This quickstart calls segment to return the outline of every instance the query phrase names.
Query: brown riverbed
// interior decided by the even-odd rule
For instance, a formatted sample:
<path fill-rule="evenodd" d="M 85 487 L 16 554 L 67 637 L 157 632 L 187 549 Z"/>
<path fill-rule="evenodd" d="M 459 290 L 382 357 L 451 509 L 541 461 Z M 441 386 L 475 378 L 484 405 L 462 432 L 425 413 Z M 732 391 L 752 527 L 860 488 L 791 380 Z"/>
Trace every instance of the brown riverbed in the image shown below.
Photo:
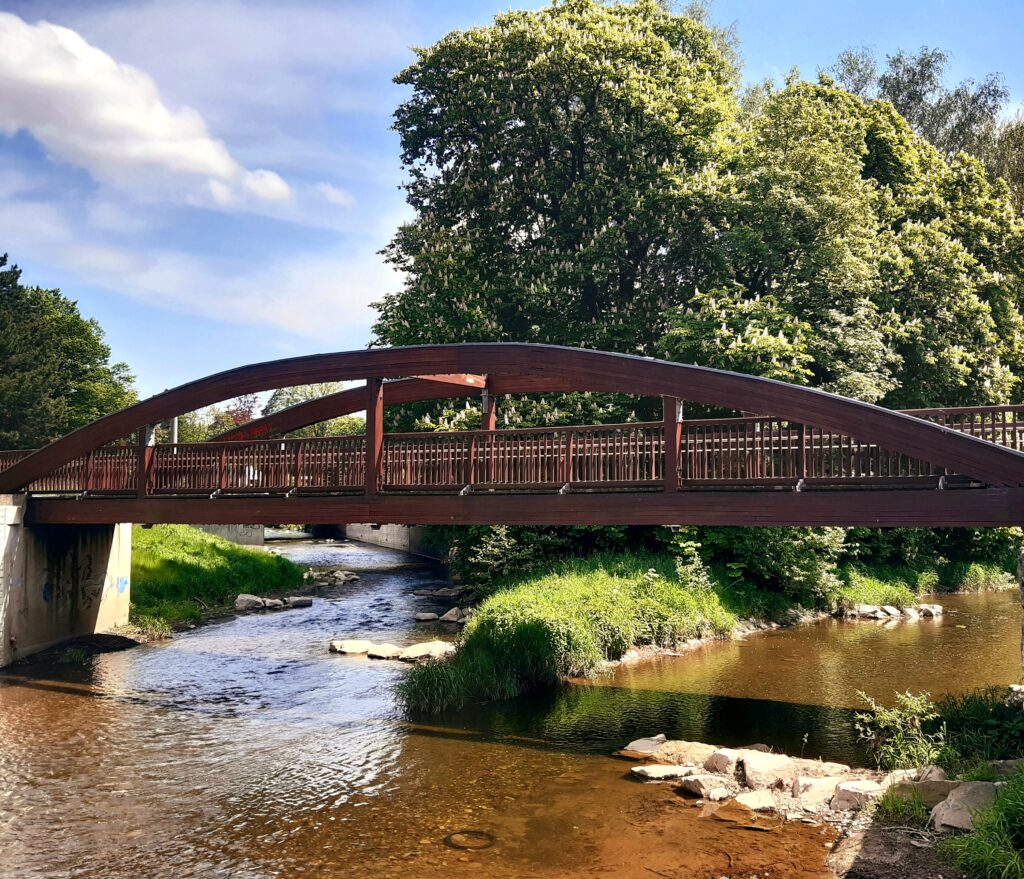
<path fill-rule="evenodd" d="M 599 682 L 438 718 L 405 718 L 391 694 L 404 667 L 325 653 L 330 636 L 361 635 L 403 644 L 436 631 L 409 623 L 414 611 L 435 608 L 411 590 L 438 583 L 436 568 L 391 568 L 409 558 L 384 551 L 340 545 L 295 545 L 285 550 L 303 559 L 364 569 L 360 583 L 340 588 L 308 610 L 242 617 L 204 627 L 165 643 L 98 657 L 83 665 L 22 666 L 0 676 L 0 876 L 100 879 L 167 877 L 554 877 L 823 877 L 828 830 L 794 822 L 766 832 L 706 815 L 663 786 L 644 786 L 627 779 L 628 764 L 607 755 L 630 738 L 658 732 L 732 745 L 761 741 L 791 751 L 849 760 L 858 757 L 848 724 L 858 688 L 885 698 L 896 688 L 944 692 L 1016 680 L 1019 620 L 1015 594 L 947 597 L 944 620 L 886 628 L 873 624 L 830 622 L 703 648 L 688 656 L 623 667 Z M 494 845 L 473 852 L 445 845 L 446 836 L 465 830 L 482 832 Z"/>

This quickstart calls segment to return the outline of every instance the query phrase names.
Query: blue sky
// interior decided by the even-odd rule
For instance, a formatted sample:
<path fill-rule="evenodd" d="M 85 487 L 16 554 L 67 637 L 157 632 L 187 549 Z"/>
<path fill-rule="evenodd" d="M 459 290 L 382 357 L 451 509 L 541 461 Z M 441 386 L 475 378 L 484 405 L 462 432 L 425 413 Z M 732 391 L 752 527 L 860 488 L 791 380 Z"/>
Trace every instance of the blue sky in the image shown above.
<path fill-rule="evenodd" d="M 401 283 L 376 254 L 408 212 L 403 202 L 397 136 L 389 130 L 391 112 L 405 94 L 390 78 L 413 58 L 409 46 L 429 44 L 451 29 L 486 23 L 509 4 L 458 2 L 275 2 L 231 0 L 133 0 L 129 2 L 0 2 L 0 245 L 23 269 L 25 282 L 60 287 L 105 327 L 115 357 L 131 364 L 143 396 L 232 365 L 297 354 L 364 347 L 370 336 L 371 302 Z M 1016 106 L 1024 100 L 1024 2 L 903 0 L 861 2 L 717 0 L 712 15 L 719 24 L 736 24 L 747 80 L 782 76 L 795 65 L 809 77 L 849 45 L 873 45 L 880 53 L 930 44 L 951 52 L 953 79 L 1003 72 Z"/>

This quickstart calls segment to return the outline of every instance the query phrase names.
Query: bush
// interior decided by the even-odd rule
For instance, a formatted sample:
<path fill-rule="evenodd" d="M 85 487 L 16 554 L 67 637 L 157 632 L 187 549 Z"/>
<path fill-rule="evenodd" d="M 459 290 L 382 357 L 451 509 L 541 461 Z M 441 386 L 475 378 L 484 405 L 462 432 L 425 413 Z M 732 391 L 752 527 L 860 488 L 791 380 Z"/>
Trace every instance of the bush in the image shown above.
<path fill-rule="evenodd" d="M 717 588 L 698 559 L 678 565 L 670 555 L 608 553 L 560 562 L 532 575 L 506 581 L 481 606 L 467 626 L 463 643 L 453 658 L 413 668 L 400 687 L 401 696 L 410 708 L 435 712 L 471 702 L 510 697 L 533 687 L 554 683 L 563 677 L 594 674 L 606 659 L 617 659 L 631 647 L 648 644 L 671 645 L 698 636 L 725 635 L 734 627 L 736 618 L 725 606 Z"/>
<path fill-rule="evenodd" d="M 943 766 L 959 775 L 977 773 L 976 765 L 987 760 L 1024 758 L 1024 713 L 1018 705 L 1009 704 L 1007 688 L 994 687 L 959 695 L 945 696 L 936 705 L 937 723 L 941 723 L 946 729 L 947 750 L 942 757 Z"/>
<path fill-rule="evenodd" d="M 844 550 L 845 530 L 840 528 L 713 527 L 699 529 L 699 539 L 707 562 L 722 565 L 730 581 L 748 583 L 759 589 L 783 594 L 796 601 L 809 605 L 821 604 L 833 600 L 839 590 L 837 563 Z"/>
<path fill-rule="evenodd" d="M 980 879 L 1024 879 L 1024 770 L 1022 770 L 999 792 L 994 807 L 974 815 L 974 829 L 969 833 L 945 840 L 941 843 L 942 849 L 964 872 Z"/>
<path fill-rule="evenodd" d="M 227 605 L 241 592 L 258 593 L 294 589 L 302 584 L 302 569 L 287 559 L 257 550 L 249 549 L 185 525 L 160 525 L 150 528 L 134 527 L 133 533 L 132 580 L 132 617 L 152 627 L 155 618 L 170 623 L 200 619 L 203 611 Z"/>
<path fill-rule="evenodd" d="M 937 729 L 927 731 L 928 725 L 940 717 L 928 694 L 915 695 L 909 692 L 897 694 L 895 707 L 887 707 L 861 692 L 859 697 L 868 704 L 871 710 L 855 715 L 855 724 L 860 740 L 865 742 L 880 769 L 893 769 L 923 767 L 937 762 L 946 747 L 945 728 L 941 723 Z"/>
<path fill-rule="evenodd" d="M 426 537 L 428 543 L 447 547 L 446 561 L 452 575 L 465 581 L 479 592 L 489 593 L 491 584 L 501 579 L 535 570 L 557 559 L 606 551 L 624 550 L 628 547 L 652 547 L 655 543 L 657 529 L 588 526 L 570 527 L 503 526 L 427 526 Z"/>
<path fill-rule="evenodd" d="M 980 562 L 952 562 L 941 573 L 941 586 L 950 591 L 978 592 L 983 591 L 995 591 L 1016 588 L 1016 578 L 1006 570 L 997 566 Z"/>

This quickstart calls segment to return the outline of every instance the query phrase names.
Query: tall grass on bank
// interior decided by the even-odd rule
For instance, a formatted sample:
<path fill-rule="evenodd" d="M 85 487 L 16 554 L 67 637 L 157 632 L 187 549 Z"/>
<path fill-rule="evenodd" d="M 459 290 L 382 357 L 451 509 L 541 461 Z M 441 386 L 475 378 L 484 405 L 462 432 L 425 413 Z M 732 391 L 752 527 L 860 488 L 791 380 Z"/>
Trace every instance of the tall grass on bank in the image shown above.
<path fill-rule="evenodd" d="M 1024 770 L 1020 770 L 999 793 L 994 806 L 974 816 L 974 828 L 971 832 L 944 840 L 941 844 L 942 849 L 966 874 L 979 879 L 1024 879 Z"/>
<path fill-rule="evenodd" d="M 302 569 L 288 560 L 268 553 L 243 547 L 226 540 L 184 525 L 159 525 L 151 528 L 136 526 L 133 530 L 132 580 L 131 591 L 133 618 L 174 623 L 200 619 L 204 610 L 220 608 L 230 603 L 239 592 L 258 593 L 295 589 L 302 584 Z"/>
<path fill-rule="evenodd" d="M 737 596 L 723 594 L 699 564 L 678 567 L 671 555 L 610 553 L 563 561 L 523 577 L 505 581 L 480 607 L 467 627 L 462 647 L 452 658 L 414 668 L 399 687 L 402 698 L 413 709 L 437 712 L 476 701 L 509 698 L 533 687 L 554 683 L 563 677 L 593 675 L 604 660 L 617 659 L 634 645 L 671 645 L 694 637 L 729 634 L 743 609 Z"/>

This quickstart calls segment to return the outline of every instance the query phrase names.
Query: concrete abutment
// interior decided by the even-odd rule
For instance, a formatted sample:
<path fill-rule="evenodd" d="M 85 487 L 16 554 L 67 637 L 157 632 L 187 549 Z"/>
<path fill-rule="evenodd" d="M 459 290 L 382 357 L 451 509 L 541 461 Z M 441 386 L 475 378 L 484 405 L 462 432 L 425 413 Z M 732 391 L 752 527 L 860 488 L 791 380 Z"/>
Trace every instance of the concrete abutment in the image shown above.
<path fill-rule="evenodd" d="M 103 631 L 128 623 L 130 597 L 131 525 L 25 525 L 26 495 L 0 495 L 0 667 L 71 638 Z"/>

